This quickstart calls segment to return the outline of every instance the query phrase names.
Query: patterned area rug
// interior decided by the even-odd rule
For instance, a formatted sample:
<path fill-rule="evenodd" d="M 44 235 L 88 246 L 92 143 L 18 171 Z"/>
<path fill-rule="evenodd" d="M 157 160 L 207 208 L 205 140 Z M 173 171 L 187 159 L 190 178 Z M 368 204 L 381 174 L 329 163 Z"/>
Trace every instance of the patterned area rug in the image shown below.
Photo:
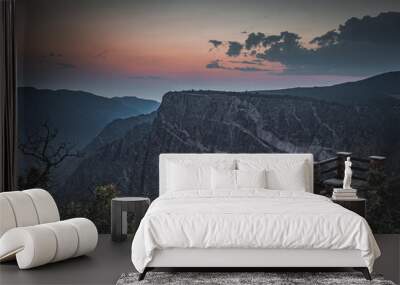
<path fill-rule="evenodd" d="M 380 276 L 373 275 L 373 281 L 366 280 L 360 272 L 320 272 L 316 273 L 308 272 L 281 272 L 277 273 L 273 272 L 148 272 L 144 280 L 138 282 L 138 273 L 134 273 L 122 274 L 116 284 L 119 285 L 137 285 L 155 284 L 159 285 L 168 284 L 174 285 L 195 284 L 211 284 L 215 285 L 250 284 L 285 285 L 309 284 L 348 285 L 352 284 L 385 285 L 396 285 L 391 281 L 385 280 Z"/>

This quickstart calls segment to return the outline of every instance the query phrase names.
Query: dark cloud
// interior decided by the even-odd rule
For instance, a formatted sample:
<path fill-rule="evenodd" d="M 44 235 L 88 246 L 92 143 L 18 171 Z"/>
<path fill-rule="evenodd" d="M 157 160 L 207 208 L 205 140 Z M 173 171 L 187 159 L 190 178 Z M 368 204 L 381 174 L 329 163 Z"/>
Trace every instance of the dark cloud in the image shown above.
<path fill-rule="evenodd" d="M 247 50 L 251 50 L 250 55 L 256 56 L 259 59 L 263 59 L 271 61 L 280 61 L 280 56 L 281 54 L 297 56 L 301 55 L 307 52 L 307 50 L 301 46 L 300 40 L 301 38 L 297 34 L 285 31 L 277 35 L 266 36 L 265 34 L 261 33 L 253 33 L 249 35 L 245 42 L 245 46 Z M 261 53 L 259 53 L 253 48 L 259 48 L 264 46 L 265 50 Z"/>
<path fill-rule="evenodd" d="M 286 31 L 276 35 L 267 35 L 263 33 L 249 33 L 244 43 L 234 42 L 229 42 L 229 47 L 226 53 L 229 57 L 246 56 L 271 62 L 278 62 L 286 66 L 285 73 L 304 74 L 329 74 L 362 76 L 387 71 L 400 69 L 400 12 L 385 12 L 375 17 L 367 16 L 360 18 L 352 18 L 348 20 L 336 30 L 332 30 L 309 41 L 317 47 L 309 48 L 303 45 L 298 34 Z"/>
<path fill-rule="evenodd" d="M 360 19 L 354 17 L 346 21 L 344 25 L 340 25 L 338 29 L 339 33 L 339 40 L 342 41 L 348 40 L 358 42 L 366 42 L 378 44 L 400 45 L 400 12 L 385 12 L 387 13 L 382 13 L 375 17 L 366 16 Z"/>
<path fill-rule="evenodd" d="M 68 63 L 64 63 L 60 62 L 55 64 L 57 65 L 55 66 L 57 66 L 64 69 L 76 69 L 77 67 L 76 65 Z"/>
<path fill-rule="evenodd" d="M 324 47 L 336 44 L 338 43 L 339 37 L 340 34 L 336 31 L 334 30 L 332 30 L 323 35 L 322 36 L 316 37 L 309 42 L 312 44 L 316 44 L 320 46 L 320 47 Z"/>
<path fill-rule="evenodd" d="M 206 68 L 211 69 L 227 69 L 221 65 L 220 64 L 220 60 L 214 60 L 212 61 L 206 65 Z"/>
<path fill-rule="evenodd" d="M 229 44 L 228 49 L 226 53 L 228 56 L 235 57 L 240 55 L 243 48 L 243 45 L 241 43 L 234 41 L 229 41 L 228 44 Z"/>
<path fill-rule="evenodd" d="M 280 33 L 280 35 L 269 36 L 264 40 L 268 41 L 268 44 L 265 44 L 267 48 L 265 49 L 264 53 L 257 53 L 256 57 L 268 60 L 274 62 L 278 61 L 284 64 L 288 64 L 293 61 L 298 62 L 304 64 L 303 59 L 308 59 L 308 55 L 310 54 L 310 50 L 303 47 L 300 42 L 300 38 L 297 34 L 286 31 Z"/>
<path fill-rule="evenodd" d="M 253 67 L 234 67 L 231 69 L 236 70 L 244 72 L 257 72 L 264 71 L 262 72 L 272 71 L 269 69 L 259 68 Z"/>
<path fill-rule="evenodd" d="M 266 47 L 271 44 L 280 41 L 284 37 L 291 36 L 287 34 L 290 34 L 295 35 L 287 32 L 283 32 L 279 35 L 273 35 L 267 36 L 263 33 L 260 32 L 256 33 L 250 33 L 245 41 L 245 46 L 247 50 L 250 50 L 259 47 Z"/>
<path fill-rule="evenodd" d="M 247 61 L 249 60 L 236 61 L 234 60 L 230 61 L 231 63 L 240 64 L 258 65 L 261 65 L 262 64 L 262 60 L 260 59 L 253 59 L 255 60 Z"/>
<path fill-rule="evenodd" d="M 129 79 L 140 80 L 163 80 L 164 78 L 160 76 L 144 75 L 131 75 L 133 76 L 128 76 Z"/>
<path fill-rule="evenodd" d="M 222 64 L 221 60 L 217 60 L 219 59 L 212 61 L 206 65 L 206 68 L 211 69 L 216 69 L 231 70 L 235 70 L 245 72 L 249 72 L 270 71 L 269 69 L 259 68 L 252 66 L 239 66 L 229 67 Z M 248 62 L 244 61 L 229 61 L 232 63 L 248 64 Z M 252 61 L 251 64 L 254 64 Z"/>
<path fill-rule="evenodd" d="M 265 38 L 265 34 L 263 33 L 250 33 L 247 38 L 245 42 L 245 48 L 248 50 L 255 48 L 261 44 Z"/>
<path fill-rule="evenodd" d="M 214 48 L 218 48 L 221 44 L 222 45 L 223 42 L 218 40 L 209 40 L 209 44 L 210 43 L 212 44 Z"/>
<path fill-rule="evenodd" d="M 272 35 L 265 38 L 262 43 L 263 43 L 264 48 L 265 47 L 269 45 L 282 39 L 282 33 L 280 35 Z M 283 33 L 287 33 L 288 32 L 283 32 Z"/>

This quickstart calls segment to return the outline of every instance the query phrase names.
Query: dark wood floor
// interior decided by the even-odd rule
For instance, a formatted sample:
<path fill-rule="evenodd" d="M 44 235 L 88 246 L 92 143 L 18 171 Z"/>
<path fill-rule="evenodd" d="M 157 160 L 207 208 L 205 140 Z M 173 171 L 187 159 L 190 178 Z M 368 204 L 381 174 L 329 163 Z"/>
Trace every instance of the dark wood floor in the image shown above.
<path fill-rule="evenodd" d="M 135 271 L 130 259 L 130 253 L 131 241 L 116 243 L 111 241 L 110 235 L 100 235 L 98 245 L 95 251 L 87 256 L 83 256 L 27 270 L 19 270 L 15 262 L 4 263 L 0 265 L 0 285 L 19 284 L 111 284 L 115 284 L 122 273 Z"/>
<path fill-rule="evenodd" d="M 120 243 L 113 243 L 110 239 L 110 235 L 100 235 L 97 249 L 88 256 L 80 257 L 73 259 L 28 270 L 19 270 L 15 262 L 4 263 L 0 265 L 0 285 L 23 284 L 115 284 L 119 277 L 122 273 L 134 271 L 130 258 L 130 250 L 131 242 L 130 240 Z M 382 257 L 377 260 L 375 270 L 378 273 L 384 274 L 385 278 L 393 281 L 396 283 L 400 283 L 400 235 L 375 235 L 382 252 Z"/>
<path fill-rule="evenodd" d="M 400 234 L 392 235 L 374 235 L 377 241 L 380 248 L 382 254 L 380 258 L 376 262 L 374 268 L 376 272 L 384 275 L 386 279 L 391 280 L 397 284 L 400 284 Z"/>

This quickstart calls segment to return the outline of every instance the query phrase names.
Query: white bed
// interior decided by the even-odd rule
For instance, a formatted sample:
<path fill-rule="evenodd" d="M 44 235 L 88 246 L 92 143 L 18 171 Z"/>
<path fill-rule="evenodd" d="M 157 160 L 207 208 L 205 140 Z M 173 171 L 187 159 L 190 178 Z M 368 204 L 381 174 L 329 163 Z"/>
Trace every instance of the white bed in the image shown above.
<path fill-rule="evenodd" d="M 366 220 L 356 214 L 332 202 L 328 198 L 313 194 L 313 158 L 311 154 L 161 154 L 159 164 L 159 185 L 160 197 L 153 202 L 141 223 L 132 243 L 132 262 L 143 278 L 147 270 L 156 267 L 338 267 L 352 267 L 361 269 L 367 279 L 372 270 L 374 261 L 381 254 Z M 203 185 L 198 185 L 192 189 L 184 189 L 191 180 L 207 181 L 202 172 L 192 178 L 185 168 L 192 167 L 220 169 L 222 174 L 238 169 L 243 175 L 259 168 L 266 169 L 266 177 L 267 185 L 263 189 L 248 187 L 231 189 L 228 184 L 218 190 L 214 180 L 212 190 Z M 239 172 L 235 172 L 235 181 L 239 185 Z M 253 181 L 244 181 L 241 185 L 253 185 Z M 170 170 L 178 165 L 185 167 Z"/>

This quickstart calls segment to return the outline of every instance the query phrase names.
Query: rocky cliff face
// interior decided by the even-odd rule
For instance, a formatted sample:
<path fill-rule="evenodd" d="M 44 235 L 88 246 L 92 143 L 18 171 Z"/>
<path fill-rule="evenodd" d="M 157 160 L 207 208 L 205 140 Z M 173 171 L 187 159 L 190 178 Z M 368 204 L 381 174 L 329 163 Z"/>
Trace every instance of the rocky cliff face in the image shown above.
<path fill-rule="evenodd" d="M 351 151 L 355 154 L 365 156 L 373 154 L 386 155 L 393 159 L 388 152 L 394 149 L 399 142 L 400 126 L 392 122 L 400 122 L 399 109 L 395 106 L 352 106 L 295 96 L 208 91 L 190 92 L 168 92 L 164 97 L 153 123 L 138 124 L 122 137 L 107 144 L 89 157 L 84 159 L 71 177 L 67 181 L 66 188 L 69 192 L 82 191 L 103 183 L 115 183 L 122 192 L 131 195 L 147 195 L 154 198 L 158 193 L 158 154 L 166 152 L 248 152 L 252 153 L 263 152 L 312 152 L 317 159 L 326 158 L 341 150 Z"/>
<path fill-rule="evenodd" d="M 391 122 L 393 114 L 392 110 L 387 110 L 377 107 L 365 106 L 361 107 L 347 106 L 306 98 L 283 96 L 276 96 L 254 95 L 239 93 L 207 92 L 179 92 L 165 94 L 156 119 L 153 124 L 148 144 L 147 177 L 144 187 L 144 193 L 154 194 L 157 188 L 157 158 L 159 153 L 168 152 L 287 152 L 312 152 L 317 159 L 323 159 L 333 155 L 336 151 L 345 150 L 352 151 L 355 155 L 366 156 L 373 154 L 390 155 L 385 152 L 393 147 L 398 138 L 396 134 L 400 132 L 399 126 L 394 126 Z M 397 122 L 400 122 L 400 117 L 397 115 Z"/>
<path fill-rule="evenodd" d="M 147 147 L 146 143 L 155 116 L 155 112 L 147 115 L 142 115 L 126 119 L 117 120 L 111 123 L 85 148 L 83 157 L 70 163 L 68 170 L 72 173 L 63 184 L 61 196 L 69 200 L 80 199 L 84 196 L 89 197 L 92 193 L 93 187 L 97 185 L 115 184 L 122 193 L 134 193 L 141 188 L 141 180 Z"/>
<path fill-rule="evenodd" d="M 124 119 L 117 119 L 108 124 L 82 151 L 88 155 L 90 155 L 98 150 L 103 147 L 113 142 L 121 139 L 136 126 L 145 126 L 150 127 L 156 116 L 157 112 L 153 112 L 149 114 L 145 114 Z"/>

